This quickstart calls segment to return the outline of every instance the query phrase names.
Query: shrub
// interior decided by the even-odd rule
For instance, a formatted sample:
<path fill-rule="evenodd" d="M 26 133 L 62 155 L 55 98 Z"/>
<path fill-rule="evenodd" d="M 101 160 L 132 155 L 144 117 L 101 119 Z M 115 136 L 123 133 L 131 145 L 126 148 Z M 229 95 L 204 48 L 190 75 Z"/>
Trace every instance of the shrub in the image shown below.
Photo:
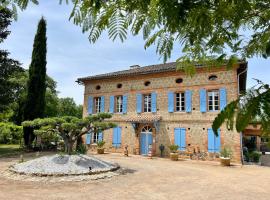
<path fill-rule="evenodd" d="M 172 145 L 170 145 L 169 148 L 171 152 L 172 153 L 176 153 L 178 150 L 179 146 L 174 144 Z"/>
<path fill-rule="evenodd" d="M 82 154 L 86 154 L 88 150 L 87 146 L 83 144 L 81 144 L 77 147 L 77 151 L 76 149 L 77 153 Z"/>
<path fill-rule="evenodd" d="M 258 163 L 260 159 L 261 155 L 261 153 L 257 151 L 252 151 L 249 155 L 250 158 L 253 162 Z"/>
<path fill-rule="evenodd" d="M 101 148 L 105 145 L 105 141 L 98 141 L 97 143 L 97 147 L 100 148 Z"/>
<path fill-rule="evenodd" d="M 224 147 L 220 152 L 220 156 L 226 158 L 231 158 L 232 157 L 232 153 L 231 149 Z"/>
<path fill-rule="evenodd" d="M 22 126 L 18 126 L 12 123 L 8 122 L 0 122 L 0 143 L 5 144 L 19 144 L 21 142 L 23 135 L 23 130 Z"/>

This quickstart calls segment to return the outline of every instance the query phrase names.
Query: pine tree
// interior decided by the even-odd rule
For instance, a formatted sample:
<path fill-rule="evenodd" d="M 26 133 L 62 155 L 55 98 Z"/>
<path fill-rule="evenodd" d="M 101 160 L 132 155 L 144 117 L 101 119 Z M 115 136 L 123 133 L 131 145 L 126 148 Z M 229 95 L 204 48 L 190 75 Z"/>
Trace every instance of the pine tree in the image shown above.
<path fill-rule="evenodd" d="M 45 103 L 46 81 L 46 54 L 47 50 L 46 43 L 47 38 L 46 37 L 46 22 L 43 16 L 39 22 L 37 32 L 35 36 L 32 55 L 32 60 L 29 69 L 29 79 L 27 87 L 27 95 L 24 110 L 24 120 L 32 120 L 36 118 L 40 118 L 44 117 Z M 24 128 L 24 140 L 25 144 L 29 149 L 34 138 L 33 130 L 30 126 L 30 128 Z"/>

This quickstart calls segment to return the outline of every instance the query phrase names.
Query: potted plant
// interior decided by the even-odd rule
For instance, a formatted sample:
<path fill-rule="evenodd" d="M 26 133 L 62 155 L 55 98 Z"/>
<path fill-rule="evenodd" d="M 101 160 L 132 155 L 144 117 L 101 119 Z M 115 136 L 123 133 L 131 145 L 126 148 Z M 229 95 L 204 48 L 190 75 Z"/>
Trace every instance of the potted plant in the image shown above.
<path fill-rule="evenodd" d="M 100 154 L 104 154 L 104 150 L 105 148 L 104 149 L 105 142 L 103 141 L 98 141 L 97 144 L 97 153 Z"/>
<path fill-rule="evenodd" d="M 170 159 L 173 161 L 177 161 L 178 159 L 178 150 L 179 146 L 177 145 L 173 145 L 175 144 L 171 145 L 170 144 L 169 148 L 171 152 L 170 155 Z"/>
<path fill-rule="evenodd" d="M 231 156 L 232 158 L 232 153 L 231 149 L 225 147 L 221 150 L 220 155 L 220 162 L 222 166 L 230 166 Z"/>

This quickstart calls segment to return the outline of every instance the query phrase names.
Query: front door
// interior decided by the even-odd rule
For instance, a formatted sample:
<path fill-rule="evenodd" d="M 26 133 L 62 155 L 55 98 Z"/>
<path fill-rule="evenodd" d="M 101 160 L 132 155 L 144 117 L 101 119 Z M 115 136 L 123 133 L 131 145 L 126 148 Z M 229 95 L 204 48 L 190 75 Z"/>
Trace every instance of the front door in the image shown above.
<path fill-rule="evenodd" d="M 152 145 L 153 140 L 152 135 L 152 131 L 151 127 L 147 126 L 145 126 L 142 130 L 141 134 L 140 135 L 140 154 L 143 155 L 147 155 L 149 151 L 149 145 Z"/>

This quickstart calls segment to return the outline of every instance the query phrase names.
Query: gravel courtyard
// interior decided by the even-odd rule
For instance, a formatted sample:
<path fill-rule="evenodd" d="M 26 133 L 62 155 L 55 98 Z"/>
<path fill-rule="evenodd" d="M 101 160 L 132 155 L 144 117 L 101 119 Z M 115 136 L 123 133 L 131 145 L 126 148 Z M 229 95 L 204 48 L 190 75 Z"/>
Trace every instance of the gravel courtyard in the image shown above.
<path fill-rule="evenodd" d="M 77 199 L 97 199 L 101 200 L 104 199 L 108 200 L 115 199 L 119 200 L 136 199 L 146 200 L 153 199 L 159 200 L 162 199 L 193 199 L 197 200 L 202 199 L 238 199 L 236 200 L 245 199 L 269 199 L 270 193 L 270 168 L 253 166 L 236 166 L 228 168 L 222 167 L 215 163 L 210 164 L 205 162 L 191 161 L 185 161 L 173 162 L 167 159 L 156 158 L 150 159 L 139 156 L 124 157 L 119 154 L 107 154 L 96 156 L 108 161 L 117 162 L 121 167 L 125 168 L 123 175 L 112 176 L 111 178 L 76 182 L 55 182 L 55 183 L 43 181 L 12 180 L 7 178 L 3 175 L 8 166 L 18 161 L 18 157 L 10 158 L 0 158 L 0 199 L 6 200 L 11 199 L 47 199 Z"/>

